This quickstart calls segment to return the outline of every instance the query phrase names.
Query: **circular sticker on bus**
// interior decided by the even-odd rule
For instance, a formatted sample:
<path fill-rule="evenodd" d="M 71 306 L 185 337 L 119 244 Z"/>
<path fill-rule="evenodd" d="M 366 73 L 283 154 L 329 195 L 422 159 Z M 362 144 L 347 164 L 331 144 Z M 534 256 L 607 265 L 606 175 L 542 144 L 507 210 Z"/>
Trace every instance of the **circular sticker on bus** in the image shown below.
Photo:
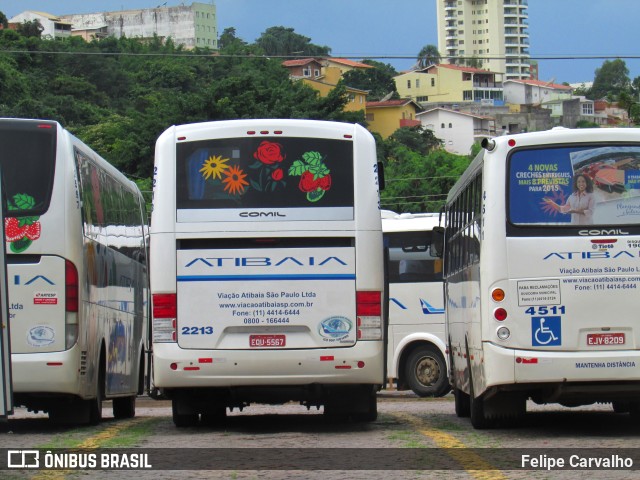
<path fill-rule="evenodd" d="M 27 333 L 27 343 L 32 346 L 36 347 L 40 347 L 45 346 L 52 344 L 55 340 L 55 331 L 51 327 L 47 326 L 37 326 L 30 329 Z"/>
<path fill-rule="evenodd" d="M 340 316 L 333 316 L 335 317 L 330 317 L 322 321 L 319 326 L 319 334 L 326 338 L 337 340 L 346 337 L 350 332 L 352 328 L 352 322 L 347 318 Z"/>

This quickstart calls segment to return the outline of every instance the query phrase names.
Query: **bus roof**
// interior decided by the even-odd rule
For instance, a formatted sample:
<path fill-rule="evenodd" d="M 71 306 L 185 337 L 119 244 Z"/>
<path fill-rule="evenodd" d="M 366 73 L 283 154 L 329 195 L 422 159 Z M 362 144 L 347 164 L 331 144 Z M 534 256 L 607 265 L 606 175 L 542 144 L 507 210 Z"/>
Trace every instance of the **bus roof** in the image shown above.
<path fill-rule="evenodd" d="M 439 225 L 440 217 L 440 213 L 404 213 L 400 214 L 387 210 L 382 210 L 381 215 L 383 232 L 421 231 L 426 230 L 430 230 L 434 227 Z"/>

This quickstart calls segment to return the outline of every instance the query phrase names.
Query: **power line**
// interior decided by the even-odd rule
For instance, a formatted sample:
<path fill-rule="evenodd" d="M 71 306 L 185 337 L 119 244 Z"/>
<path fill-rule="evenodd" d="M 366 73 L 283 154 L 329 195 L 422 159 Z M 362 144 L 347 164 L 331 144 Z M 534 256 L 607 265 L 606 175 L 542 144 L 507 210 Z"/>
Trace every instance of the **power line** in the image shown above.
<path fill-rule="evenodd" d="M 140 57 L 166 57 L 228 59 L 226 58 L 267 60 L 272 59 L 295 59 L 315 57 L 314 55 L 305 56 L 297 55 L 270 55 L 240 54 L 202 53 L 180 52 L 167 53 L 155 52 L 144 53 L 128 52 L 103 52 L 32 50 L 13 50 L 0 50 L 0 53 L 15 54 L 36 54 L 80 56 L 117 56 Z M 596 60 L 619 59 L 633 60 L 640 59 L 640 55 L 597 54 L 599 55 L 588 54 L 584 55 L 573 54 L 569 55 L 558 55 L 532 56 L 524 57 L 528 60 Z M 363 55 L 344 55 L 336 54 L 329 58 L 362 59 L 373 59 L 382 60 L 386 59 L 403 60 L 416 60 L 418 55 L 383 55 L 379 54 Z M 443 59 L 459 61 L 472 60 L 505 60 L 509 58 L 514 58 L 514 54 L 507 56 L 485 56 L 463 57 L 442 57 Z"/>

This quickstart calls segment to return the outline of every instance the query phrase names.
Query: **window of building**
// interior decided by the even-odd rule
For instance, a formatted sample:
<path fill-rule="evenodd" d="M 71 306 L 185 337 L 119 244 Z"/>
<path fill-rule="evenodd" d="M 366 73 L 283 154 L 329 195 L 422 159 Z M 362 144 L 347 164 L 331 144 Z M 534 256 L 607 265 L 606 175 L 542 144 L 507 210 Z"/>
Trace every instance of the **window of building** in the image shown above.
<path fill-rule="evenodd" d="M 452 123 L 449 123 L 448 126 L 450 128 L 452 128 Z"/>
<path fill-rule="evenodd" d="M 370 122 L 374 121 L 374 113 L 366 113 L 366 115 L 365 116 L 367 121 Z"/>
<path fill-rule="evenodd" d="M 410 89 L 411 89 L 411 80 L 407 80 L 407 88 Z"/>
<path fill-rule="evenodd" d="M 417 97 L 416 98 L 417 102 L 428 102 L 428 96 L 419 96 Z"/>
<path fill-rule="evenodd" d="M 417 79 L 415 81 L 415 86 L 417 89 L 420 88 L 420 81 L 421 80 Z"/>
<path fill-rule="evenodd" d="M 445 127 L 445 123 L 441 123 L 441 128 L 444 129 Z"/>
<path fill-rule="evenodd" d="M 592 103 L 583 103 L 582 106 L 582 114 L 585 115 L 592 115 L 594 114 L 593 105 Z"/>
<path fill-rule="evenodd" d="M 306 77 L 310 77 L 311 75 L 311 73 L 310 68 L 306 67 L 304 68 L 303 69 L 303 76 Z"/>
<path fill-rule="evenodd" d="M 315 77 L 319 77 L 320 75 L 320 71 L 319 69 L 315 69 L 314 71 L 314 75 Z"/>
<path fill-rule="evenodd" d="M 431 87 L 435 87 L 435 78 L 431 78 Z"/>

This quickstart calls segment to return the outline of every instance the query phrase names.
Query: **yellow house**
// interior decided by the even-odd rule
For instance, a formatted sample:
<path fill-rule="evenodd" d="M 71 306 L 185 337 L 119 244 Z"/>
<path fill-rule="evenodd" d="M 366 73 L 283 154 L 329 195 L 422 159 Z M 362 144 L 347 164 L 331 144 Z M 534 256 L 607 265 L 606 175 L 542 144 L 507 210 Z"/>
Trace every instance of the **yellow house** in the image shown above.
<path fill-rule="evenodd" d="M 496 105 L 504 105 L 502 78 L 503 74 L 475 68 L 448 64 L 429 65 L 426 69 L 405 72 L 393 78 L 400 96 L 404 98 L 410 98 L 419 104 L 424 103 L 451 102 L 484 102 Z"/>
<path fill-rule="evenodd" d="M 419 105 L 410 98 L 372 102 L 367 102 L 366 107 L 366 118 L 368 125 L 370 131 L 379 133 L 385 139 L 401 127 L 416 126 L 421 125 L 420 121 L 416 119 L 416 115 L 420 110 Z"/>
<path fill-rule="evenodd" d="M 359 68 L 374 68 L 368 65 L 346 59 L 334 58 L 324 58 L 320 59 L 310 58 L 283 61 L 282 65 L 289 70 L 290 78 L 302 81 L 316 90 L 324 97 L 328 95 L 330 91 L 335 88 L 345 72 Z M 365 109 L 368 91 L 357 89 L 352 87 L 346 86 L 349 101 L 343 110 L 348 111 L 357 111 Z"/>
<path fill-rule="evenodd" d="M 346 111 L 354 111 L 365 110 L 368 91 L 361 90 L 346 86 L 347 93 L 349 100 L 343 110 Z M 307 78 L 303 78 L 302 82 L 310 86 L 319 92 L 320 96 L 325 97 L 336 87 L 337 83 L 330 83 L 326 81 Z"/>

